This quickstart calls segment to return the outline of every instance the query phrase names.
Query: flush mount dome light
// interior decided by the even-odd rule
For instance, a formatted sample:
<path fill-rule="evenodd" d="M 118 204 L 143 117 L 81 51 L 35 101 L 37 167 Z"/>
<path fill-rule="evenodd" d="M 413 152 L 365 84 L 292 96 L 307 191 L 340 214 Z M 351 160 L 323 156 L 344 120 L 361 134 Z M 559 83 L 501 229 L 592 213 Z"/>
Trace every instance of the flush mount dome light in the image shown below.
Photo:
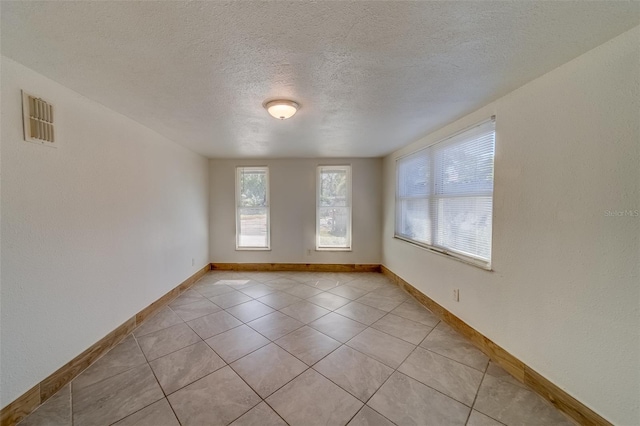
<path fill-rule="evenodd" d="M 301 106 L 297 103 L 289 100 L 275 100 L 264 103 L 264 106 L 272 117 L 282 120 L 287 119 L 293 116 Z"/>

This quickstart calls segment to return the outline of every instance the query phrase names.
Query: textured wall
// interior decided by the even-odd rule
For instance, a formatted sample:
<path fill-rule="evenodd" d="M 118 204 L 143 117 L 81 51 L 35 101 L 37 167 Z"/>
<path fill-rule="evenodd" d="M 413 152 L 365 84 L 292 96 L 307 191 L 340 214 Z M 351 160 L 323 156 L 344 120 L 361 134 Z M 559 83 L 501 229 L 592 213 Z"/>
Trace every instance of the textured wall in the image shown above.
<path fill-rule="evenodd" d="M 640 26 L 562 66 L 476 112 L 384 158 L 384 212 L 383 261 L 385 265 L 517 357 L 615 424 L 640 424 L 640 216 L 608 216 L 607 211 L 640 210 L 640 57 L 639 52 Z M 393 238 L 395 158 L 492 115 L 497 114 L 492 273 L 440 256 Z M 460 288 L 460 303 L 453 302 L 451 295 L 453 288 Z"/>
<path fill-rule="evenodd" d="M 382 159 L 292 159 L 270 160 L 210 160 L 210 253 L 212 262 L 241 262 L 330 263 L 381 263 L 381 195 Z M 352 252 L 337 252 L 315 251 L 316 173 L 316 167 L 321 164 L 352 164 L 353 215 L 352 236 Z M 235 167 L 241 165 L 268 165 L 270 173 L 271 222 L 271 251 L 235 251 Z M 308 249 L 313 250 L 309 256 Z"/>
<path fill-rule="evenodd" d="M 136 313 L 208 263 L 208 164 L 206 159 L 179 146 L 125 117 L 81 96 L 2 56 L 2 138 L 1 261 L 2 275 L 1 290 L 0 407 L 7 404 Z M 52 102 L 55 108 L 58 149 L 53 149 L 22 141 L 21 88 Z"/>

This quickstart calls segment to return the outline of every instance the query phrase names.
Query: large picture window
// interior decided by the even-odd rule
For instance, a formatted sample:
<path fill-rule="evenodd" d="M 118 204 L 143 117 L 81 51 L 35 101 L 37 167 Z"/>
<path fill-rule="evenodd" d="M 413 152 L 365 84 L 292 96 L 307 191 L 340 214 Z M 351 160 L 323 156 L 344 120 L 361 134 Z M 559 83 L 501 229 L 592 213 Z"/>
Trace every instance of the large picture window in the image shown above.
<path fill-rule="evenodd" d="M 462 259 L 489 269 L 491 262 L 493 182 L 495 139 L 495 122 L 491 119 L 445 140 L 397 160 L 396 216 L 395 237 Z"/>
<path fill-rule="evenodd" d="M 317 171 L 317 201 L 316 224 L 316 250 L 351 250 L 351 166 L 345 165 L 343 166 L 318 166 Z"/>
<path fill-rule="evenodd" d="M 269 172 L 267 167 L 236 167 L 236 248 L 240 250 L 268 250 L 270 246 L 270 223 L 269 192 Z"/>

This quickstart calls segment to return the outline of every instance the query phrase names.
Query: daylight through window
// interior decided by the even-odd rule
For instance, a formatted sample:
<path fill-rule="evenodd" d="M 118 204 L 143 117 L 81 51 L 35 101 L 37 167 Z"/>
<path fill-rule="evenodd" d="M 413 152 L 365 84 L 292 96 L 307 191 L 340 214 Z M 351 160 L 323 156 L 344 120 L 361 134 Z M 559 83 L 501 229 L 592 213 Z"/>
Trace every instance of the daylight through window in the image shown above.
<path fill-rule="evenodd" d="M 236 248 L 248 250 L 265 250 L 270 248 L 269 187 L 269 175 L 267 167 L 236 167 Z"/>
<path fill-rule="evenodd" d="M 317 250 L 351 250 L 351 166 L 318 166 L 317 179 L 316 245 Z"/>
<path fill-rule="evenodd" d="M 402 239 L 460 258 L 490 269 L 491 256 L 493 181 L 495 138 L 495 123 L 492 119 L 431 146 L 397 160 L 396 216 L 395 237 Z"/>

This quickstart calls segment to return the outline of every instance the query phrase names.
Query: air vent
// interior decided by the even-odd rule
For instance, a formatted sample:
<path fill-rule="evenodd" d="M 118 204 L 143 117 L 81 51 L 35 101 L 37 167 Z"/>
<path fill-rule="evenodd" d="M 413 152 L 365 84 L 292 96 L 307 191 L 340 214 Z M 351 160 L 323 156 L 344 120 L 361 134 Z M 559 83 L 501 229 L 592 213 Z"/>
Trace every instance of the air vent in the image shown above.
<path fill-rule="evenodd" d="M 25 141 L 37 143 L 43 145 L 55 147 L 54 116 L 53 105 L 42 99 L 29 94 L 23 91 L 22 93 L 23 107 L 23 121 L 24 137 Z"/>

